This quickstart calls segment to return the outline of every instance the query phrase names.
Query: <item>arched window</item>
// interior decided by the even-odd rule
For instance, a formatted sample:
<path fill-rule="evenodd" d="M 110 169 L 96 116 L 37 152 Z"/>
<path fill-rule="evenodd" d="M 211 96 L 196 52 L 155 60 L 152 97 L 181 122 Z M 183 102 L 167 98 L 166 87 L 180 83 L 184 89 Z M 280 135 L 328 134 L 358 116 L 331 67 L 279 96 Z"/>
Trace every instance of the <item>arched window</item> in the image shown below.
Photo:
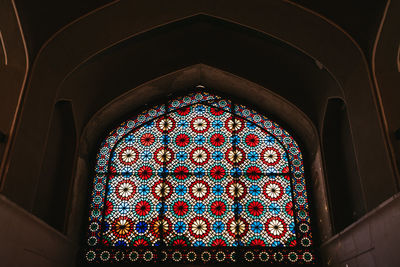
<path fill-rule="evenodd" d="M 84 253 L 87 262 L 209 262 L 285 262 L 290 263 L 313 262 L 315 257 L 312 247 L 312 238 L 302 155 L 297 144 L 288 132 L 266 117 L 244 106 L 210 93 L 200 87 L 194 92 L 183 97 L 170 99 L 164 104 L 153 107 L 126 121 L 112 131 L 102 143 L 97 156 L 90 207 L 87 245 Z"/>

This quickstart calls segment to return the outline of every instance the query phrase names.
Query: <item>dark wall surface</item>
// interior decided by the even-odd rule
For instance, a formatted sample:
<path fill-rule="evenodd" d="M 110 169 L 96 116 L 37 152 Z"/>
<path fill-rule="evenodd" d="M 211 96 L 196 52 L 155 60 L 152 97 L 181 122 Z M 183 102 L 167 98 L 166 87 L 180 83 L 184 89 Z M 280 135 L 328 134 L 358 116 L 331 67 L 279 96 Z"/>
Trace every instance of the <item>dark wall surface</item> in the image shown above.
<path fill-rule="evenodd" d="M 336 98 L 329 99 L 325 114 L 322 138 L 323 142 L 323 150 L 325 161 L 327 187 L 332 215 L 333 230 L 336 234 L 341 231 L 365 214 L 366 208 L 365 197 L 362 183 L 359 176 L 359 172 L 356 159 L 354 152 L 354 145 L 351 134 L 350 126 L 347 114 L 347 108 L 343 100 Z"/>
<path fill-rule="evenodd" d="M 61 232 L 65 232 L 66 214 L 70 191 L 71 189 L 75 158 L 76 141 L 76 132 L 71 101 L 58 101 L 55 105 L 53 111 L 50 127 L 47 134 L 46 150 L 44 155 L 42 167 L 38 180 L 34 202 L 33 213 Z"/>
<path fill-rule="evenodd" d="M 73 4 L 58 6 L 55 13 L 55 4 L 48 3 L 43 8 L 26 0 L 0 2 L 0 27 L 8 57 L 0 50 L 0 129 L 5 135 L 5 141 L 0 142 L 2 194 L 7 199 L 3 207 L 14 219 L 21 215 L 7 201 L 11 200 L 24 209 L 31 226 L 40 228 L 47 224 L 52 225 L 72 240 L 71 251 L 78 244 L 76 238 L 82 230 L 77 226 L 67 227 L 76 216 L 85 216 L 83 209 L 73 210 L 72 203 L 87 185 L 87 175 L 78 182 L 74 170 L 90 167 L 76 159 L 77 155 L 84 155 L 83 161 L 95 157 L 95 146 L 81 147 L 84 138 L 100 139 L 112 125 L 102 125 L 94 136 L 85 134 L 92 120 L 111 103 L 147 84 L 169 75 L 182 72 L 200 64 L 217 69 L 216 74 L 224 72 L 248 82 L 246 87 L 253 83 L 273 93 L 291 105 L 292 109 L 270 109 L 271 115 L 290 130 L 299 126 L 286 118 L 298 113 L 310 124 L 304 132 L 298 131 L 299 142 L 305 144 L 305 154 L 311 169 L 321 177 L 330 172 L 324 161 L 334 168 L 335 158 L 345 154 L 338 160 L 345 170 L 358 168 L 357 174 L 348 172 L 342 183 L 359 180 L 360 185 L 349 182 L 347 196 L 352 208 L 348 220 L 335 230 L 341 235 L 335 236 L 325 230 L 321 242 L 329 241 L 329 246 L 339 251 L 340 236 L 352 235 L 349 229 L 362 220 L 375 224 L 376 208 L 399 191 L 398 165 L 400 161 L 400 144 L 393 133 L 400 127 L 399 93 L 398 22 L 399 4 L 391 1 L 377 4 L 369 3 L 362 9 L 356 11 L 363 15 L 357 24 L 354 3 L 339 17 L 341 3 L 331 9 L 331 4 L 297 2 L 321 13 L 312 12 L 288 1 L 255 1 L 249 4 L 238 1 L 206 1 L 191 3 L 184 1 L 137 3 L 133 1 L 89 2 L 77 10 Z M 337 150 L 331 157 L 322 152 L 324 121 L 328 103 L 330 98 L 341 98 L 346 109 L 345 127 L 328 138 L 330 146 L 342 137 L 342 146 L 353 146 L 351 150 Z M 377 265 L 386 257 L 390 263 L 396 262 L 395 255 L 381 249 L 383 240 L 374 235 L 373 245 L 365 250 L 355 249 L 344 260 L 329 249 L 326 258 L 339 265 L 351 258 L 357 261 L 358 253 L 369 255 Z M 311 187 L 320 189 L 313 192 L 321 202 L 315 202 L 316 210 L 326 210 L 316 214 L 316 221 L 330 229 L 329 221 L 320 214 L 340 216 L 341 210 L 331 213 L 323 193 L 328 185 L 315 178 Z M 380 216 L 393 219 L 394 224 L 388 224 L 387 229 L 393 229 L 398 216 L 393 209 L 385 209 Z M 70 103 L 68 110 L 60 113 L 54 108 L 60 100 Z M 322 14 L 342 25 L 354 37 L 323 18 Z M 42 245 L 26 237 L 26 242 L 21 249 Z M 242 91 L 243 99 L 257 107 L 256 93 L 252 99 Z M 177 86 L 184 75 L 175 77 L 165 88 Z M 57 216 L 52 213 L 53 200 L 62 206 Z M 118 121 L 130 114 L 127 108 L 125 114 L 119 113 L 111 119 Z M 361 202 L 353 192 L 359 186 L 363 190 Z M 52 250 L 51 258 L 56 259 L 66 256 Z M 38 28 L 46 20 L 55 22 L 48 27 Z M 107 5 L 83 17 L 78 17 L 106 3 Z M 196 81 L 211 81 L 214 76 L 200 77 Z M 33 213 L 45 221 L 36 224 Z M 60 184 L 64 184 L 60 194 L 54 194 Z M 309 139 L 305 134 L 310 128 L 314 131 Z M 62 145 L 68 145 L 65 155 L 61 153 Z M 12 236 L 3 233 L 5 240 L 13 240 Z M 73 20 L 78 19 L 54 35 L 61 28 Z M 240 97 L 240 88 L 231 93 Z M 56 261 L 50 259 L 46 266 L 52 266 Z M 334 121 L 338 112 L 330 114 Z M 369 214 L 363 219 L 359 219 L 363 213 Z M 17 7 L 22 20 L 18 21 Z M 54 181 L 55 177 L 61 179 L 60 183 Z M 377 30 L 378 39 L 373 39 Z"/>

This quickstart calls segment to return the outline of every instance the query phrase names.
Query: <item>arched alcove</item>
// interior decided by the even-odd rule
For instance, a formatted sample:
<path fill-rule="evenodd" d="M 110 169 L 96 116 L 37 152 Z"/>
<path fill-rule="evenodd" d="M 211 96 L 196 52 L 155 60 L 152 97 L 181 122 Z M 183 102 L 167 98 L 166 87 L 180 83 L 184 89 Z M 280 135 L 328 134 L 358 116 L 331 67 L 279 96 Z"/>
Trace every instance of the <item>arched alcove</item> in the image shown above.
<path fill-rule="evenodd" d="M 326 170 L 328 191 L 332 216 L 331 214 L 334 232 L 338 233 L 365 214 L 366 210 L 364 193 L 358 170 L 358 166 L 354 150 L 354 145 L 346 106 L 342 99 L 336 98 L 330 98 L 326 108 L 322 138 Z"/>
<path fill-rule="evenodd" d="M 186 94 L 190 88 L 194 88 L 196 84 L 201 84 L 218 92 L 223 95 L 227 95 L 248 105 L 265 114 L 269 114 L 284 127 L 292 132 L 302 148 L 305 158 L 307 175 L 310 180 L 308 184 L 310 193 L 317 205 L 311 209 L 319 220 L 315 220 L 314 232 L 315 242 L 319 243 L 319 233 L 329 235 L 330 229 L 330 224 L 325 193 L 323 173 L 320 167 L 321 163 L 317 134 L 314 126 L 303 112 L 286 100 L 267 89 L 263 87 L 231 74 L 203 64 L 199 64 L 169 74 L 132 89 L 112 101 L 92 117 L 81 136 L 79 154 L 73 196 L 72 208 L 68 225 L 69 235 L 84 243 L 88 240 L 82 240 L 87 220 L 87 212 L 84 208 L 88 200 L 88 195 L 82 194 L 88 190 L 88 179 L 92 178 L 91 174 L 94 167 L 93 157 L 97 152 L 99 143 L 112 128 L 116 121 L 123 121 L 130 117 L 136 112 L 148 108 L 152 103 L 162 101 L 166 96 Z"/>
<path fill-rule="evenodd" d="M 70 194 L 73 178 L 73 174 L 76 152 L 76 132 L 72 106 L 71 101 L 65 100 L 61 100 L 56 103 L 54 107 L 51 125 L 48 132 L 47 141 L 41 172 L 37 184 L 34 204 L 33 205 L 33 213 L 46 222 L 61 232 L 65 232 L 67 214 L 70 198 Z"/>

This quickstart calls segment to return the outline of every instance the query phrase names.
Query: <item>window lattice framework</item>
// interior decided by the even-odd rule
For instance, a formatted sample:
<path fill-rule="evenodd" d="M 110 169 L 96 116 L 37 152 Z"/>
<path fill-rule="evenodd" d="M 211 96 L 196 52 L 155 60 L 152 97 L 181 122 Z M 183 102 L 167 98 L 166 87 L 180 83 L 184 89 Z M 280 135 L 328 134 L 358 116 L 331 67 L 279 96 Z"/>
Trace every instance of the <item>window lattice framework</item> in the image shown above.
<path fill-rule="evenodd" d="M 131 262 L 135 261 L 150 262 L 168 261 L 177 262 L 234 262 L 242 259 L 249 262 L 312 262 L 315 256 L 312 247 L 312 238 L 302 156 L 299 147 L 288 132 L 262 114 L 198 88 L 194 93 L 174 99 L 145 111 L 125 122 L 111 132 L 101 145 L 97 158 L 90 209 L 88 239 L 85 255 L 88 262 Z"/>

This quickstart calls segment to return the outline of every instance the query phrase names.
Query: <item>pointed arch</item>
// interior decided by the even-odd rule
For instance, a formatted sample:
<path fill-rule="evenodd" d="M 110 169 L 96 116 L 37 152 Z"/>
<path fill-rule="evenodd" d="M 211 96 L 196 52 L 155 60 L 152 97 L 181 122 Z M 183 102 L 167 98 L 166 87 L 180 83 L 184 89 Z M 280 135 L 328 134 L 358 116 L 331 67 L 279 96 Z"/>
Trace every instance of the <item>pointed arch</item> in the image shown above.
<path fill-rule="evenodd" d="M 297 144 L 288 132 L 262 114 L 229 100 L 210 93 L 200 86 L 192 93 L 182 97 L 171 98 L 166 102 L 145 110 L 115 128 L 102 143 L 97 158 L 89 216 L 88 247 L 85 252 L 87 261 L 114 262 L 122 255 L 126 255 L 125 261 L 161 261 L 198 262 L 217 261 L 234 262 L 237 254 L 243 255 L 245 261 L 311 262 L 316 258 L 312 249 L 312 237 L 302 155 Z M 216 258 L 210 258 L 215 252 Z"/>

